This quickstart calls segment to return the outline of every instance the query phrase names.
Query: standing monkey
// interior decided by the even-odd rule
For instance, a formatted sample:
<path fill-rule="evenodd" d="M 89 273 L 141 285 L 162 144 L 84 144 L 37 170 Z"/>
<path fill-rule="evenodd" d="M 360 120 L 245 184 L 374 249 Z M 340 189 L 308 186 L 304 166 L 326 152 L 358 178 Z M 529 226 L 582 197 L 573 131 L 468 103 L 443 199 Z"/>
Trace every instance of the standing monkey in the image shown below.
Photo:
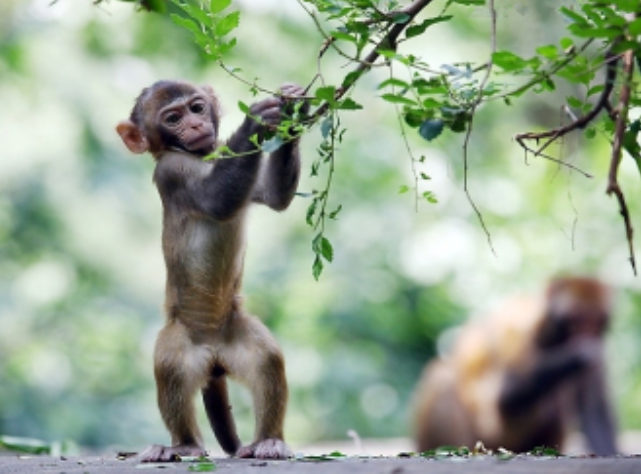
<path fill-rule="evenodd" d="M 194 397 L 201 390 L 208 419 L 221 446 L 229 455 L 260 458 L 287 458 L 290 452 L 283 439 L 283 426 L 288 394 L 282 352 L 269 331 L 260 321 L 243 310 L 239 293 L 242 279 L 247 209 L 252 202 L 262 203 L 277 211 L 285 210 L 292 200 L 299 180 L 300 162 L 298 138 L 286 143 L 272 153 L 261 172 L 261 151 L 255 143 L 263 140 L 266 132 L 279 125 L 284 107 L 304 94 L 299 86 L 286 85 L 281 88 L 282 97 L 270 97 L 252 105 L 243 123 L 225 144 L 236 157 L 209 161 L 201 159 L 218 148 L 220 115 L 218 101 L 211 88 L 175 81 L 161 81 L 141 91 L 129 119 L 119 123 L 116 129 L 128 149 L 137 155 L 150 151 L 156 162 L 154 177 L 163 205 L 162 245 L 167 272 L 165 308 L 166 324 L 159 334 L 155 348 L 154 363 L 159 410 L 172 438 L 171 447 L 154 445 L 140 455 L 142 461 L 154 462 L 175 460 L 179 456 L 197 456 L 206 454 L 196 419 Z M 251 444 L 241 447 L 228 399 L 226 379 L 228 375 L 247 385 L 252 393 L 256 423 L 255 439 Z"/>
<path fill-rule="evenodd" d="M 417 390 L 415 413 L 415 439 L 418 449 L 422 451 L 444 445 L 459 445 L 474 446 L 478 440 L 491 450 L 501 447 L 517 452 L 529 451 L 540 445 L 562 449 L 565 436 L 573 418 L 577 418 L 591 451 L 598 455 L 616 455 L 616 429 L 607 393 L 603 356 L 603 339 L 610 319 L 610 294 L 606 287 L 592 278 L 567 278 L 554 279 L 549 285 L 543 302 L 521 297 L 510 302 L 488 318 L 473 322 L 463 327 L 450 356 L 427 365 Z"/>

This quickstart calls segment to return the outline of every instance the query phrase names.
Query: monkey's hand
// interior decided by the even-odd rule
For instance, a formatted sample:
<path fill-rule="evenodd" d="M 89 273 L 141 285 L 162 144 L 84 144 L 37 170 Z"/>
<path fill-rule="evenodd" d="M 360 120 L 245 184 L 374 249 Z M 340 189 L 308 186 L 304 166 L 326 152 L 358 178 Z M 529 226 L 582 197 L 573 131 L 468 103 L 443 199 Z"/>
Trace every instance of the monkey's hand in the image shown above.
<path fill-rule="evenodd" d="M 135 458 L 141 462 L 175 462 L 180 461 L 181 456 L 199 457 L 208 455 L 207 453 L 202 447 L 196 446 L 180 446 L 170 447 L 159 445 L 152 445 Z"/>
<path fill-rule="evenodd" d="M 602 348 L 603 344 L 601 340 L 593 337 L 580 337 L 568 344 L 568 349 L 572 352 L 574 361 L 579 371 L 598 364 L 600 363 L 602 354 Z"/>
<path fill-rule="evenodd" d="M 240 448 L 236 454 L 237 457 L 242 458 L 273 459 L 286 459 L 292 456 L 292 453 L 283 440 L 272 438 L 261 440 L 244 447 Z"/>
<path fill-rule="evenodd" d="M 253 104 L 249 109 L 248 116 L 243 125 L 248 140 L 254 135 L 258 136 L 259 141 L 263 141 L 266 130 L 275 130 L 281 121 L 281 112 L 282 104 L 279 98 L 272 97 Z"/>
<path fill-rule="evenodd" d="M 286 83 L 281 86 L 280 91 L 286 113 L 290 115 L 297 113 L 304 116 L 308 115 L 309 109 L 309 101 L 303 98 L 305 94 L 305 90 L 299 85 L 291 83 Z M 296 103 L 302 103 L 297 109 Z"/>

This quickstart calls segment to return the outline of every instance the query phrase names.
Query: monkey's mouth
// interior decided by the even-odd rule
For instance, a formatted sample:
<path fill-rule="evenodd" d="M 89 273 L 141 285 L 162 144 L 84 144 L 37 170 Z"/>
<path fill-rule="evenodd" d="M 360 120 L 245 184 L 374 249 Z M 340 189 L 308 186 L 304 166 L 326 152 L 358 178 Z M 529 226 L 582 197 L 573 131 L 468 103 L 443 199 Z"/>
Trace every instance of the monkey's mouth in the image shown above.
<path fill-rule="evenodd" d="M 206 135 L 200 136 L 193 139 L 186 143 L 186 148 L 191 151 L 210 149 L 213 148 L 216 142 L 216 138 L 214 134 L 208 134 Z"/>

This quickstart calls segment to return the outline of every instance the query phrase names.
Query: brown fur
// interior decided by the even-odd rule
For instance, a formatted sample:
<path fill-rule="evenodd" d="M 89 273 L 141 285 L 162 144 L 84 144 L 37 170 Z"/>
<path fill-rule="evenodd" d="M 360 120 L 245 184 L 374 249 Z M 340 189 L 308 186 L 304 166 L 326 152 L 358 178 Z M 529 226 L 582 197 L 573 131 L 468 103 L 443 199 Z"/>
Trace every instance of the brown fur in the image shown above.
<path fill-rule="evenodd" d="M 249 139 L 254 135 L 261 137 L 267 127 L 279 124 L 283 102 L 275 97 L 253 104 L 249 116 L 227 142 L 227 146 L 241 157 L 203 162 L 202 157 L 212 152 L 218 143 L 219 110 L 212 90 L 182 82 L 162 81 L 143 91 L 129 119 L 120 123 L 117 129 L 127 147 L 135 153 L 151 152 L 157 162 L 154 177 L 163 205 L 163 225 L 162 244 L 167 272 L 165 308 L 166 324 L 158 336 L 154 359 L 159 409 L 172 438 L 172 447 L 152 446 L 140 456 L 143 461 L 170 461 L 181 455 L 199 455 L 205 453 L 201 434 L 196 422 L 194 398 L 201 391 L 210 423 L 224 451 L 242 457 L 283 458 L 291 454 L 283 440 L 283 426 L 287 400 L 287 385 L 282 353 L 275 339 L 260 321 L 243 310 L 239 293 L 242 281 L 247 207 L 253 202 L 263 203 L 278 211 L 287 208 L 293 197 L 298 181 L 300 162 L 297 140 L 286 144 L 271 154 L 261 179 L 261 152 Z M 227 375 L 247 385 L 252 393 L 256 417 L 255 437 L 251 444 L 241 448 L 228 400 L 226 381 Z M 297 86 L 284 86 L 283 91 L 294 96 L 303 93 Z M 205 100 L 209 107 L 205 110 L 192 106 Z M 175 114 L 180 120 L 166 121 L 168 114 Z"/>
<path fill-rule="evenodd" d="M 598 281 L 586 278 L 560 278 L 551 282 L 543 299 L 519 298 L 511 300 L 490 316 L 462 327 L 451 355 L 428 364 L 417 387 L 415 413 L 414 437 L 419 450 L 423 451 L 443 445 L 465 445 L 469 447 L 481 440 L 486 447 L 495 449 L 501 447 L 518 452 L 527 451 L 542 445 L 562 449 L 566 434 L 573 419 L 578 417 L 591 449 L 598 454 L 612 454 L 616 452 L 614 424 L 606 391 L 602 355 L 602 339 L 607 326 L 610 309 L 609 291 Z"/>

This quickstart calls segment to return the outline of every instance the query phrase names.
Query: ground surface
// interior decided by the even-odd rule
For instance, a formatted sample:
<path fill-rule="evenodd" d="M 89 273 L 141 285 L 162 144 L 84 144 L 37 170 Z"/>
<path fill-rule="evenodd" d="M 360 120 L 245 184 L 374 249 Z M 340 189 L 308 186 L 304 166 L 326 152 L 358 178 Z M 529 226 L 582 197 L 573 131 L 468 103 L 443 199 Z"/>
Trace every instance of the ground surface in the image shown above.
<path fill-rule="evenodd" d="M 641 474 L 641 457 L 620 458 L 539 458 L 515 459 L 500 461 L 493 458 L 462 460 L 432 460 L 420 458 L 370 458 L 366 459 L 352 458 L 340 460 L 313 462 L 309 461 L 269 461 L 226 459 L 215 459 L 213 471 L 222 474 L 285 474 L 289 473 L 312 474 L 332 473 L 341 474 L 409 474 L 417 473 L 440 474 L 580 474 Z M 152 472 L 169 473 L 184 473 L 195 472 L 198 463 L 140 464 L 133 460 L 119 460 L 115 457 L 71 457 L 67 458 L 43 456 L 20 457 L 13 455 L 0 456 L 0 473 L 5 474 L 54 474 L 140 474 Z"/>

